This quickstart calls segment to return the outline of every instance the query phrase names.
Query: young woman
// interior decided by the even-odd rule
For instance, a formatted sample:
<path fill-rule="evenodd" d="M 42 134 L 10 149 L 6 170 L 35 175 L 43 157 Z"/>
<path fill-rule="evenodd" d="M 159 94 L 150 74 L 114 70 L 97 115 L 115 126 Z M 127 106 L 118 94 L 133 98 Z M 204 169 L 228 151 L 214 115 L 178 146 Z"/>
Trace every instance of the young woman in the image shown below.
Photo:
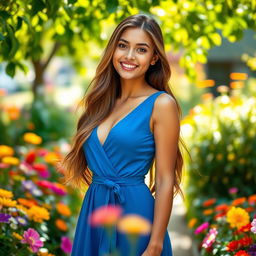
<path fill-rule="evenodd" d="M 90 185 L 85 196 L 77 223 L 72 252 L 72 256 L 101 256 L 111 252 L 111 245 L 119 249 L 122 256 L 128 256 L 130 252 L 129 243 L 124 235 L 116 230 L 114 241 L 110 241 L 102 228 L 91 227 L 88 222 L 88 216 L 96 209 L 101 206 L 111 204 L 120 205 L 123 209 L 123 214 L 137 214 L 149 220 L 152 224 L 152 229 L 150 235 L 140 237 L 136 256 L 172 256 L 172 248 L 167 229 L 172 207 L 173 198 L 178 192 L 182 193 L 180 186 L 183 161 L 182 155 L 178 144 L 179 140 L 183 143 L 180 137 L 180 120 L 181 110 L 175 98 L 168 85 L 171 73 L 165 52 L 161 29 L 154 19 L 145 15 L 139 14 L 128 17 L 119 24 L 114 31 L 108 43 L 102 58 L 96 70 L 96 74 L 90 85 L 92 87 L 89 93 L 83 99 L 84 110 L 78 122 L 77 131 L 73 139 L 71 149 L 62 162 L 62 167 L 65 171 L 66 183 L 79 187 L 83 184 Z M 150 182 L 149 187 L 145 184 L 144 179 L 150 169 Z M 154 162 L 156 167 L 153 173 L 153 166 Z"/>

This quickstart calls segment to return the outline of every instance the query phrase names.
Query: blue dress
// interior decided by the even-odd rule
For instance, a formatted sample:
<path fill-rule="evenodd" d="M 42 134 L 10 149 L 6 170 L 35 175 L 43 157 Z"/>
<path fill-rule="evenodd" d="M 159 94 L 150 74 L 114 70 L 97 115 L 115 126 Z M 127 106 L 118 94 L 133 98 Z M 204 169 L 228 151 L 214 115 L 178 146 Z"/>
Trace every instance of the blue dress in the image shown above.
<path fill-rule="evenodd" d="M 127 239 L 126 235 L 121 233 L 116 228 L 111 240 L 102 227 L 93 227 L 88 224 L 88 216 L 97 208 L 101 206 L 111 204 L 120 205 L 123 209 L 123 215 L 128 214 L 137 214 L 147 219 L 153 224 L 154 210 L 154 198 L 144 180 L 145 176 L 148 172 L 155 155 L 155 147 L 154 136 L 150 129 L 150 119 L 153 109 L 154 103 L 158 95 L 166 91 L 158 91 L 149 96 L 121 119 L 113 126 L 102 146 L 97 134 L 97 127 L 95 127 L 88 138 L 83 145 L 84 152 L 89 169 L 93 172 L 93 179 L 85 195 L 77 222 L 72 251 L 71 256 L 101 256 L 111 254 L 111 248 L 117 248 L 122 256 L 130 256 L 130 244 Z M 150 235 L 141 235 L 138 242 L 136 256 L 141 256 L 149 244 Z M 161 256 L 172 256 L 172 247 L 168 232 L 166 230 L 163 246 L 163 250 Z"/>

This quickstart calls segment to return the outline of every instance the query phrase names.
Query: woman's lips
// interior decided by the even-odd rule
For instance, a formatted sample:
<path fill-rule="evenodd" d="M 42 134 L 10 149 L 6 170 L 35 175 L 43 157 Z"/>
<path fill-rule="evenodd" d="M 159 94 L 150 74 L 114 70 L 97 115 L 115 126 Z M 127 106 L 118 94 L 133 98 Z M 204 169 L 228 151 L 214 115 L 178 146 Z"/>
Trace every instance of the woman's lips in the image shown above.
<path fill-rule="evenodd" d="M 132 71 L 136 69 L 137 67 L 137 65 L 128 64 L 126 63 L 120 62 L 122 68 L 127 71 Z"/>

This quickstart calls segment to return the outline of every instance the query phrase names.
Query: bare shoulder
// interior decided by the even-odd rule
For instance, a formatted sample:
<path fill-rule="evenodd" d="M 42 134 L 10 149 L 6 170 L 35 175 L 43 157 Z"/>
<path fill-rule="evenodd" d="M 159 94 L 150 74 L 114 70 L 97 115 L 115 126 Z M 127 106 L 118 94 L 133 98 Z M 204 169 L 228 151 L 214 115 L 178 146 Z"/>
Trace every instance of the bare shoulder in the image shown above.
<path fill-rule="evenodd" d="M 176 101 L 172 96 L 167 93 L 162 93 L 156 98 L 154 106 L 154 112 L 159 113 L 174 112 L 176 112 L 177 114 L 178 110 L 177 106 Z"/>

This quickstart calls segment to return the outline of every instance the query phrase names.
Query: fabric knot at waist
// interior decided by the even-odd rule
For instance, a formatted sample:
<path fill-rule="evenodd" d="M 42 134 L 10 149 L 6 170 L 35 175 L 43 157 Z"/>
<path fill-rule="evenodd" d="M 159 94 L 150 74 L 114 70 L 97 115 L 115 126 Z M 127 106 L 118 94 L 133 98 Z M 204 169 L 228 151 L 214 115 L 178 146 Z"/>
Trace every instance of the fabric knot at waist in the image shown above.
<path fill-rule="evenodd" d="M 138 176 L 118 177 L 113 177 L 101 176 L 93 175 L 92 179 L 92 183 L 105 185 L 107 187 L 110 189 L 113 189 L 113 191 L 116 195 L 120 203 L 122 204 L 125 202 L 125 198 L 121 190 L 121 186 L 130 186 L 142 184 L 146 184 L 144 182 L 145 176 Z"/>

